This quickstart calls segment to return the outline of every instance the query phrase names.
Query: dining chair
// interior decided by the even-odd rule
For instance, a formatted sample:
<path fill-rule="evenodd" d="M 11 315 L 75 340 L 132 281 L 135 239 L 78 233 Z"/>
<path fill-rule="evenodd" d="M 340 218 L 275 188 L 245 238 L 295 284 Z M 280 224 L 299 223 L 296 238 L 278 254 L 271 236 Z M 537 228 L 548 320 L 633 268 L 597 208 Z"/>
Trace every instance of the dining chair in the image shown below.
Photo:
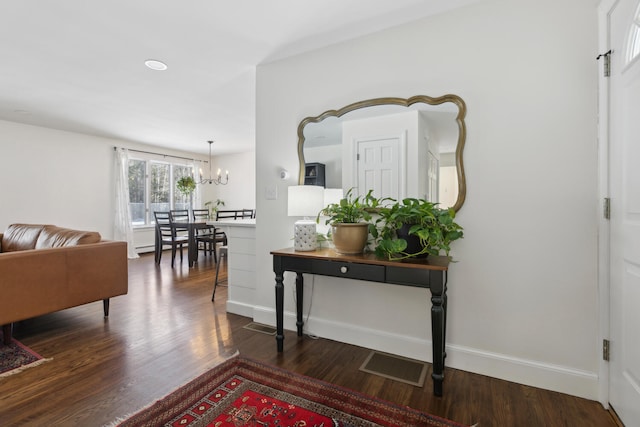
<path fill-rule="evenodd" d="M 225 244 L 219 248 L 219 259 L 217 260 L 215 277 L 213 290 L 212 297 L 211 301 L 214 301 L 216 288 L 219 284 L 219 273 L 220 265 L 222 262 L 223 257 L 227 262 L 227 270 L 228 268 L 228 248 Z M 219 286 L 223 286 L 225 285 L 221 285 Z"/>
<path fill-rule="evenodd" d="M 164 246 L 171 246 L 172 253 L 171 266 L 174 267 L 175 258 L 177 249 L 180 248 L 180 259 L 182 264 L 183 256 L 183 246 L 188 243 L 188 237 L 184 236 L 178 235 L 175 226 L 174 228 L 171 212 L 160 212 L 156 211 L 154 214 L 156 225 L 156 234 L 155 257 L 156 264 L 160 263 Z"/>
<path fill-rule="evenodd" d="M 217 236 L 215 227 L 212 225 L 205 228 L 197 227 L 195 237 L 199 251 L 201 248 L 205 253 L 213 254 L 214 260 L 217 259 L 217 254 L 216 247 L 217 243 L 221 243 L 224 242 L 222 236 Z M 205 221 L 210 219 L 209 209 L 192 209 L 192 216 L 194 221 Z"/>
<path fill-rule="evenodd" d="M 216 213 L 216 220 L 223 219 L 237 219 L 238 214 L 238 210 L 217 210 Z"/>
<path fill-rule="evenodd" d="M 172 220 L 177 221 L 188 221 L 189 219 L 189 211 L 186 209 L 173 209 L 175 210 L 170 210 L 170 212 Z"/>

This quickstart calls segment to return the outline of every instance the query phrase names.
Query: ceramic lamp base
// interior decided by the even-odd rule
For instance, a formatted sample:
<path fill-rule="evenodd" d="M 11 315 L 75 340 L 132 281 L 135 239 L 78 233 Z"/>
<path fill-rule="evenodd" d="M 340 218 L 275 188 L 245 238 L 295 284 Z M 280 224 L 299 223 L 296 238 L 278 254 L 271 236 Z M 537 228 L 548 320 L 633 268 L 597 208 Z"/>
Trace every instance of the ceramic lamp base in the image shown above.
<path fill-rule="evenodd" d="M 316 250 L 317 246 L 316 223 L 310 220 L 300 220 L 294 223 L 294 251 L 312 251 Z"/>

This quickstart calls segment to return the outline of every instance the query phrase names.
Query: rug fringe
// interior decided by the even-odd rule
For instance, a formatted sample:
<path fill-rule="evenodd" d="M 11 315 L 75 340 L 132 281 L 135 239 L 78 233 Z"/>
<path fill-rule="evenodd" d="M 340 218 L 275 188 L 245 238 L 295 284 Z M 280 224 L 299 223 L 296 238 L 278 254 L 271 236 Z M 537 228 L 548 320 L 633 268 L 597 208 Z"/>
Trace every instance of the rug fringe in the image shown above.
<path fill-rule="evenodd" d="M 8 377 L 21 372 L 27 369 L 38 366 L 46 362 L 53 360 L 53 358 L 43 358 L 29 364 L 25 365 L 23 365 L 15 369 L 0 374 L 0 378 L 3 378 Z"/>
<path fill-rule="evenodd" d="M 103 427 L 115 427 L 140 412 L 152 406 L 159 401 L 167 397 L 169 395 L 165 395 L 138 409 L 128 414 L 119 417 L 107 424 L 103 425 Z M 205 370 L 204 372 L 208 372 L 209 370 L 214 368 L 219 365 L 239 356 L 240 354 L 239 350 L 235 350 L 237 351 L 221 362 L 217 364 L 212 367 Z M 187 384 L 192 381 L 191 380 L 182 385 L 183 386 Z M 182 387 L 180 386 L 175 389 Z M 172 390 L 169 394 L 173 392 Z"/>

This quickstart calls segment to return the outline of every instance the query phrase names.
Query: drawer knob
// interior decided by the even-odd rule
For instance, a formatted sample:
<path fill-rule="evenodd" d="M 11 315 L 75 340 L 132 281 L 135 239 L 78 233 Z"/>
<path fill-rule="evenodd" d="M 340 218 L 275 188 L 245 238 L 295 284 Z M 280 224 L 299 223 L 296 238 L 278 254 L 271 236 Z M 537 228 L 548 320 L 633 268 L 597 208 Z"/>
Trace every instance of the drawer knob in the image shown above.
<path fill-rule="evenodd" d="M 346 266 L 344 266 L 340 267 L 341 274 L 342 273 L 347 273 L 348 269 Z"/>

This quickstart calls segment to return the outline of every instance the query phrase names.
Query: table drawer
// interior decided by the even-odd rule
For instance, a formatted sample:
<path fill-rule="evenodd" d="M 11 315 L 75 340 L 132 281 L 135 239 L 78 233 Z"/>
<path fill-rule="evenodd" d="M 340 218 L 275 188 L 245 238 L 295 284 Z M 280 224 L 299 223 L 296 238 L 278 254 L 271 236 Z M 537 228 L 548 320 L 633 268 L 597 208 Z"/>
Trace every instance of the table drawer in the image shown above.
<path fill-rule="evenodd" d="M 370 281 L 383 282 L 385 281 L 385 266 L 362 264 L 356 264 L 347 262 L 314 260 L 312 266 L 312 272 L 316 274 Z"/>

